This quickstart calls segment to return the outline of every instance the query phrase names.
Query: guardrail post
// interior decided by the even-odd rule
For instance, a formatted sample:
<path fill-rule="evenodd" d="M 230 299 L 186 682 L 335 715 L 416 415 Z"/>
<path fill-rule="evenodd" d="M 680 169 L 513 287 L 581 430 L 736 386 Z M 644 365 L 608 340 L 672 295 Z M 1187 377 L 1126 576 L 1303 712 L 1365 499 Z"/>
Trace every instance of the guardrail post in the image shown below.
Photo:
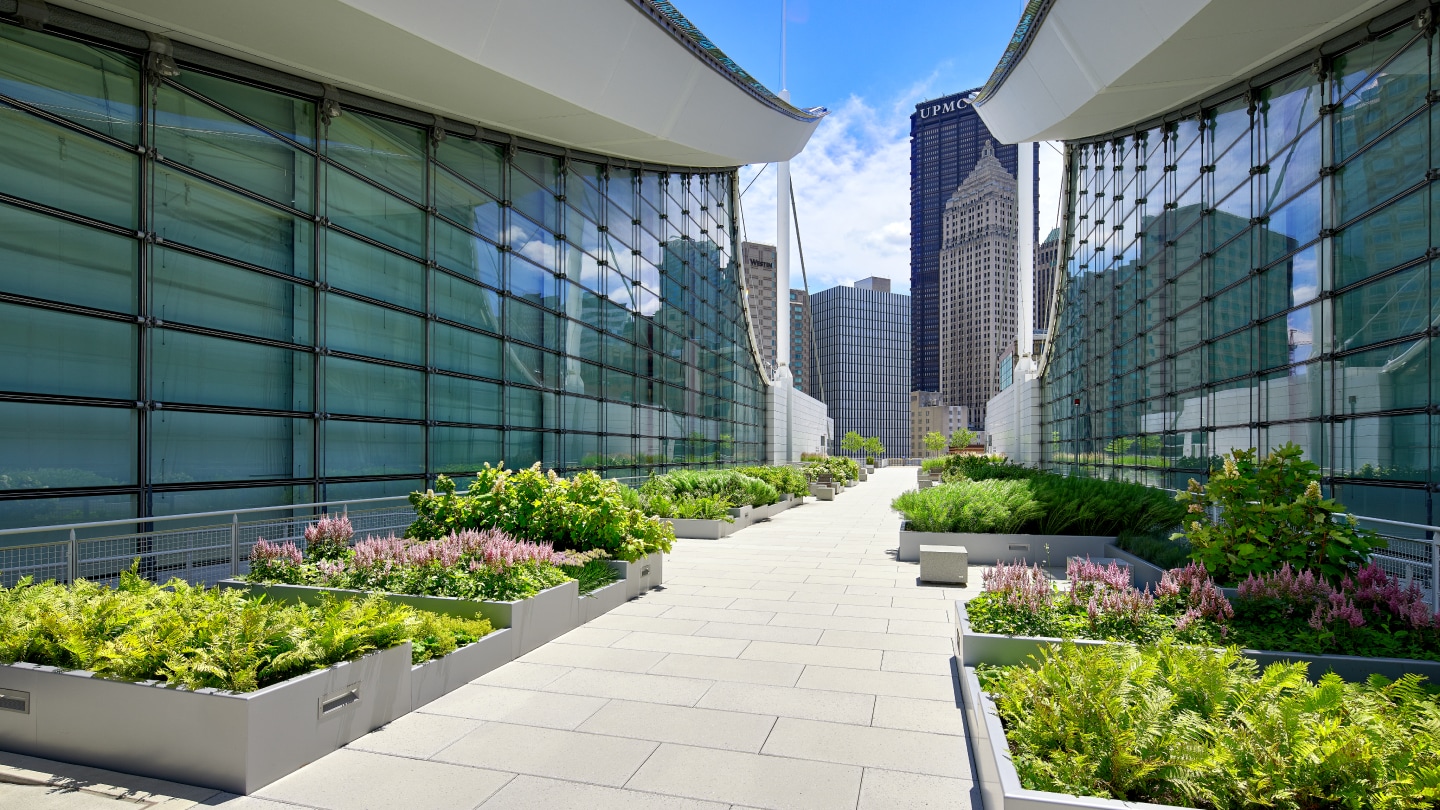
<path fill-rule="evenodd" d="M 232 514 L 231 535 L 231 550 L 230 554 L 231 560 L 231 576 L 236 577 L 240 574 L 239 567 L 239 521 L 238 514 Z"/>
<path fill-rule="evenodd" d="M 1432 613 L 1440 613 L 1440 533 L 1432 532 L 1429 534 L 1430 544 L 1431 575 L 1430 580 L 1431 590 L 1430 597 Z"/>
<path fill-rule="evenodd" d="M 77 535 L 75 529 L 72 528 L 69 532 L 69 539 L 67 553 L 68 561 L 67 570 L 69 582 L 73 584 L 79 577 L 78 566 L 78 558 L 79 552 Z"/>

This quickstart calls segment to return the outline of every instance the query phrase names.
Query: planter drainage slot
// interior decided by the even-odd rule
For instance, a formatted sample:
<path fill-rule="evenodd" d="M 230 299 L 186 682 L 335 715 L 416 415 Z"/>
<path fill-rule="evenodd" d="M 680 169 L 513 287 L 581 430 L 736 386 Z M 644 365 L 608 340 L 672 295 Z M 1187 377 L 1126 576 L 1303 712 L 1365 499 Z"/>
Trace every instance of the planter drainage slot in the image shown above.
<path fill-rule="evenodd" d="M 647 576 L 650 574 L 651 570 L 650 566 L 647 564 L 642 568 L 641 573 L 642 576 Z"/>
<path fill-rule="evenodd" d="M 1029 552 L 1030 548 L 1029 544 L 1008 544 L 1008 551 L 1025 551 Z"/>
<path fill-rule="evenodd" d="M 346 708 L 360 701 L 359 684 L 354 684 L 348 689 L 322 698 L 320 702 L 320 716 L 324 716 Z"/>
<path fill-rule="evenodd" d="M 13 690 L 0 688 L 0 710 L 28 714 L 30 707 L 30 693 L 25 691 Z"/>

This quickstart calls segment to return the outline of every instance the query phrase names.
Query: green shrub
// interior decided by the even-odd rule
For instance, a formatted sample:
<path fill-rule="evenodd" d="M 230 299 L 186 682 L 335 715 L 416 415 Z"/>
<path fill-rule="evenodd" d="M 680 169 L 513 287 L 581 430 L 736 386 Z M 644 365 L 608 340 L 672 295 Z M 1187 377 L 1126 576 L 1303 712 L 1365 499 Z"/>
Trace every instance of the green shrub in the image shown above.
<path fill-rule="evenodd" d="M 994 698 L 1022 785 L 1028 789 L 1223 810 L 1260 807 L 1299 810 L 1314 808 L 1433 808 L 1440 799 L 1440 709 L 1417 675 L 1390 682 L 1378 677 L 1365 684 L 1346 684 L 1332 673 L 1311 684 L 1304 663 L 1279 663 L 1261 670 L 1236 649 L 1216 650 L 1163 642 L 1145 647 L 1119 645 L 1047 647 L 1033 665 L 980 669 L 981 686 Z"/>
<path fill-rule="evenodd" d="M 687 497 L 675 503 L 675 518 L 686 519 L 716 520 L 733 523 L 735 519 L 728 513 L 731 506 L 729 501 L 719 498 L 702 495 Z"/>
<path fill-rule="evenodd" d="M 465 529 L 500 529 L 518 539 L 550 543 L 557 549 L 602 550 L 614 558 L 633 562 L 651 553 L 669 551 L 675 539 L 672 527 L 635 507 L 636 499 L 622 484 L 587 471 L 568 479 L 541 472 L 538 464 L 524 470 L 506 470 L 502 464 L 495 468 L 486 463 L 467 493 L 457 493 L 454 482 L 444 475 L 438 476 L 434 490 L 412 493 L 409 499 L 418 516 L 406 532 L 407 537 L 434 540 Z"/>
<path fill-rule="evenodd" d="M 737 472 L 762 480 L 769 484 L 782 494 L 788 494 L 795 497 L 803 497 L 809 494 L 808 483 L 804 475 L 799 469 L 789 466 L 742 467 Z"/>
<path fill-rule="evenodd" d="M 1008 533 L 1113 536 L 1124 530 L 1145 531 L 1177 525 L 1184 512 L 1166 492 L 1136 484 L 1095 479 L 1070 478 L 1031 470 L 1024 477 L 980 479 L 954 478 L 941 485 L 906 493 L 895 500 L 891 507 L 903 513 L 914 531 Z M 968 528 L 918 528 L 922 526 L 964 526 Z M 1008 474 L 1014 471 L 996 464 Z"/>
<path fill-rule="evenodd" d="M 801 470 L 810 483 L 819 480 L 820 475 L 827 473 L 844 485 L 858 481 L 859 465 L 854 459 L 836 456 L 828 456 L 823 458 L 807 461 Z"/>
<path fill-rule="evenodd" d="M 921 466 L 923 472 L 927 473 L 944 472 L 948 459 L 944 457 L 923 460 Z M 932 435 L 941 435 L 937 433 Z"/>
<path fill-rule="evenodd" d="M 903 514 L 909 523 L 909 530 L 923 532 L 987 533 L 1016 533 L 1042 515 L 1041 506 L 1031 494 L 1024 481 L 961 481 L 907 492 L 894 500 L 892 507 Z"/>
<path fill-rule="evenodd" d="M 1372 548 L 1384 546 L 1377 534 L 1357 527 L 1352 519 L 1337 522 L 1333 517 L 1343 511 L 1339 503 L 1321 496 L 1317 464 L 1304 460 L 1302 448 L 1290 442 L 1258 461 L 1255 450 L 1236 450 L 1223 458 L 1221 469 L 1212 473 L 1206 486 L 1191 479 L 1187 490 L 1176 497 L 1186 509 L 1184 535 L 1192 547 L 1191 558 L 1203 564 L 1220 582 L 1235 583 L 1250 575 L 1274 571 L 1287 564 L 1299 570 L 1313 570 L 1334 584 L 1366 561 Z M 1211 510 L 1219 510 L 1219 520 L 1211 518 Z"/>
<path fill-rule="evenodd" d="M 964 479 L 975 480 L 1027 480 L 1047 473 L 997 457 L 980 455 L 953 455 L 940 460 L 946 480 Z"/>
<path fill-rule="evenodd" d="M 324 599 L 319 606 L 292 605 L 251 598 L 237 589 L 206 589 L 175 579 L 162 586 L 145 581 L 132 571 L 122 573 L 117 589 L 81 580 L 67 586 L 51 582 L 36 585 L 28 576 L 11 589 L 0 588 L 0 664 L 21 662 L 94 672 L 97 677 L 119 680 L 156 680 L 193 689 L 214 688 L 243 693 L 411 640 L 413 662 L 418 664 L 477 640 L 492 630 L 489 623 L 421 612 L 374 597 L 357 600 Z"/>

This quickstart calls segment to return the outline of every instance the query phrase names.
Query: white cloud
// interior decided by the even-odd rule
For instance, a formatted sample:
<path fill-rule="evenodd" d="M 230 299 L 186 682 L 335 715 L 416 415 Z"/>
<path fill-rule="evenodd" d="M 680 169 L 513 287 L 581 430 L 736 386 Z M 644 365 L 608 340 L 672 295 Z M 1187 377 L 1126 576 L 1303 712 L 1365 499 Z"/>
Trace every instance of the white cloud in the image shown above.
<path fill-rule="evenodd" d="M 910 280 L 910 165 L 909 116 L 918 101 L 935 96 L 936 75 L 930 76 L 879 109 L 854 95 L 822 122 L 805 150 L 790 163 L 811 293 L 874 275 L 891 278 L 894 291 L 908 292 Z M 740 171 L 740 188 L 754 182 L 742 199 L 746 239 L 774 245 L 776 230 L 776 169 L 769 165 L 755 181 L 762 166 L 747 166 Z M 1042 145 L 1040 232 L 1042 240 L 1056 223 L 1061 156 L 1049 146 Z M 802 287 L 799 247 L 791 240 L 791 287 Z"/>

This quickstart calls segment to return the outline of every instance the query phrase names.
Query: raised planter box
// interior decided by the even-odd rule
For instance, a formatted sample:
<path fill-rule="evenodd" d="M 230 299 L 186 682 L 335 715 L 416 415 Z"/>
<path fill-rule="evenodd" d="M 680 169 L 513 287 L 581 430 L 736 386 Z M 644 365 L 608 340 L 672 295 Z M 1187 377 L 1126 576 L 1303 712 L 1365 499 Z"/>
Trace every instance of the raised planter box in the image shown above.
<path fill-rule="evenodd" d="M 1104 556 L 1125 561 L 1130 566 L 1134 585 L 1138 588 L 1153 587 L 1158 585 L 1165 572 L 1162 568 L 1120 548 L 1113 544 L 1106 544 Z"/>
<path fill-rule="evenodd" d="M 1079 796 L 1025 789 L 1021 784 L 1005 737 L 1003 725 L 992 701 L 982 692 L 973 666 L 962 669 L 962 691 L 969 746 L 973 754 L 984 807 L 988 810 L 1076 810 L 1080 808 L 1093 808 L 1097 810 L 1134 810 L 1139 807 L 1151 810 L 1184 810 L 1172 805 L 1127 802 L 1097 797 Z"/>
<path fill-rule="evenodd" d="M 736 525 L 748 525 L 751 515 L 752 507 L 747 505 L 728 509 L 729 516 L 735 519 Z"/>
<path fill-rule="evenodd" d="M 1010 534 L 962 533 L 933 533 L 908 531 L 906 522 L 900 531 L 898 560 L 902 562 L 919 562 L 919 545 L 941 545 L 964 546 L 968 549 L 970 565 L 993 565 L 1000 562 L 1022 561 L 1044 565 L 1063 565 L 1066 558 L 1072 556 L 1104 557 L 1106 545 L 1114 541 L 1115 537 Z"/>
<path fill-rule="evenodd" d="M 657 551 L 636 562 L 622 562 L 618 564 L 625 566 L 625 573 L 624 578 L 626 599 L 633 599 L 653 588 L 660 587 L 663 582 L 663 554 Z"/>
<path fill-rule="evenodd" d="M 764 506 L 752 508 L 749 517 L 748 525 L 752 525 L 763 520 L 770 519 L 792 507 L 800 505 L 801 501 L 787 494 L 781 494 L 781 500 L 776 503 Z"/>
<path fill-rule="evenodd" d="M 1277 651 L 1242 649 L 1241 653 L 1261 666 L 1284 661 L 1307 663 L 1310 677 L 1317 678 L 1330 670 L 1350 682 L 1363 682 L 1373 673 L 1393 680 L 1407 673 L 1419 674 L 1431 681 L 1440 680 L 1440 662 L 1405 659 L 1341 655 L 1319 655 Z M 956 653 L 963 667 L 974 667 L 980 664 L 1009 665 L 1024 664 L 1045 645 L 1063 643 L 1060 638 L 1015 636 L 978 633 L 971 628 L 965 603 L 956 601 L 957 631 L 955 639 Z M 1074 639 L 1070 642 L 1080 646 L 1094 646 L 1115 643 L 1128 643 L 1086 639 Z"/>
<path fill-rule="evenodd" d="M 91 673 L 24 664 L 0 666 L 0 690 L 11 700 L 24 700 L 24 709 L 0 711 L 0 750 L 207 787 L 246 795 L 328 754 L 410 711 L 413 705 L 411 646 L 407 643 L 244 694 L 99 679 Z"/>
<path fill-rule="evenodd" d="M 863 482 L 868 481 L 868 475 L 867 470 L 863 469 L 858 472 L 858 481 Z"/>
<path fill-rule="evenodd" d="M 417 709 L 467 684 L 514 659 L 515 642 L 513 636 L 517 631 L 513 629 L 497 629 L 476 642 L 461 648 L 446 656 L 413 666 L 410 672 L 411 710 Z"/>
<path fill-rule="evenodd" d="M 516 631 L 510 637 L 514 650 L 513 658 L 522 655 L 578 626 L 580 613 L 578 586 L 573 580 L 542 591 L 531 598 L 506 602 L 470 600 L 449 597 L 383 593 L 379 594 L 392 603 L 408 605 L 416 609 L 469 618 L 486 618 L 497 629 L 510 628 Z M 368 596 L 363 591 L 291 585 L 251 583 L 237 580 L 223 580 L 218 584 L 222 587 L 243 589 L 256 594 L 262 593 L 275 600 L 317 604 L 324 593 L 356 597 Z"/>
<path fill-rule="evenodd" d="M 678 539 L 719 539 L 730 535 L 737 529 L 738 521 L 733 523 L 720 520 L 687 519 L 675 518 L 663 518 L 662 520 L 671 524 Z"/>

